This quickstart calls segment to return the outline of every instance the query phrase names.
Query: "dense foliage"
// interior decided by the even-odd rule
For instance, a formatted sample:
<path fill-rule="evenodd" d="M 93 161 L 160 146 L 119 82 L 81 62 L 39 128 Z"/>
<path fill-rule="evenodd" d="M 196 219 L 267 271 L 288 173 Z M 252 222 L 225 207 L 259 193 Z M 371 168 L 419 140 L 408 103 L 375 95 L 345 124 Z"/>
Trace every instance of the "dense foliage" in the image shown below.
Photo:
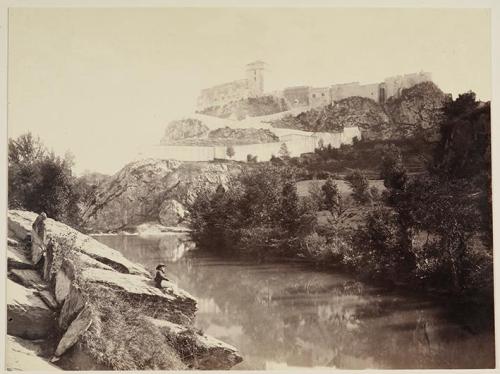
<path fill-rule="evenodd" d="M 282 253 L 297 254 L 297 249 L 301 239 L 313 230 L 316 220 L 316 212 L 313 205 L 309 199 L 298 199 L 294 170 L 285 166 L 278 166 L 266 163 L 254 168 L 245 170 L 242 174 L 232 180 L 227 187 L 219 186 L 216 191 L 206 190 L 198 195 L 193 204 L 189 207 L 195 240 L 211 247 L 219 249 L 237 248 L 241 251 L 278 254 Z"/>
<path fill-rule="evenodd" d="M 71 169 L 73 161 L 69 154 L 62 158 L 47 150 L 39 138 L 35 138 L 31 133 L 20 135 L 17 139 L 10 139 L 8 146 L 8 207 L 14 209 L 24 209 L 39 213 L 44 212 L 50 217 L 66 223 L 74 227 L 80 227 L 80 217 L 79 204 L 92 194 L 93 188 L 83 179 L 78 179 L 73 176 Z"/>
<path fill-rule="evenodd" d="M 286 256 L 307 256 L 323 263 L 342 265 L 364 276 L 460 293 L 471 291 L 491 292 L 492 282 L 490 119 L 489 103 L 478 103 L 473 93 L 467 93 L 447 102 L 443 110 L 439 142 L 431 143 L 417 138 L 399 142 L 357 142 L 352 146 L 335 149 L 322 147 L 315 155 L 324 159 L 374 154 L 378 165 L 379 178 L 383 180 L 386 190 L 382 192 L 371 186 L 365 173 L 358 169 L 351 170 L 344 179 L 351 190 L 351 196 L 342 195 L 334 179 L 330 177 L 321 185 L 319 181 L 311 181 L 308 197 L 299 198 L 295 185 L 296 178 L 306 166 L 294 159 L 278 158 L 244 172 L 224 188 L 201 194 L 191 207 L 194 236 L 201 244 L 211 243 L 214 247 Z M 420 171 L 416 172 L 407 161 L 408 157 L 415 159 L 420 157 Z"/>

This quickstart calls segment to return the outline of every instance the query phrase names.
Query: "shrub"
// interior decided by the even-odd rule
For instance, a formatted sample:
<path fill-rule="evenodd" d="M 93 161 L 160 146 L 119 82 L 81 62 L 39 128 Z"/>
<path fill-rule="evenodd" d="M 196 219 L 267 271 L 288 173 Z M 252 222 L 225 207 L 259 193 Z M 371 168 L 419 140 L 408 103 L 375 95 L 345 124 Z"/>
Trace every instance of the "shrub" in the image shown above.
<path fill-rule="evenodd" d="M 355 170 L 347 175 L 345 178 L 346 181 L 349 185 L 352 191 L 352 196 L 355 201 L 361 204 L 368 202 L 370 198 L 368 191 L 369 185 L 368 181 L 365 175 L 359 170 Z"/>

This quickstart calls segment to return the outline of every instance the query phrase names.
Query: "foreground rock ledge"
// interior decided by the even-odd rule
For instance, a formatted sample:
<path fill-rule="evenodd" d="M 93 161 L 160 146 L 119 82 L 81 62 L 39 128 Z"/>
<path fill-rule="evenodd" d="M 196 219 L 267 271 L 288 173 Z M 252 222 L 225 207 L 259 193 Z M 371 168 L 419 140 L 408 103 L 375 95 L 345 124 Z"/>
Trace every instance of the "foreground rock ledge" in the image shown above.
<path fill-rule="evenodd" d="M 8 213 L 9 238 L 25 244 L 31 239 L 31 251 L 11 253 L 12 276 L 9 280 L 8 307 L 9 319 L 8 334 L 29 339 L 45 338 L 49 334 L 57 339 L 56 346 L 50 348 L 54 362 L 65 363 L 64 368 L 84 370 L 101 369 L 117 369 L 113 364 L 123 353 L 123 342 L 118 340 L 126 329 L 132 331 L 137 327 L 137 323 L 161 345 L 165 345 L 164 351 L 171 351 L 174 368 L 213 369 L 228 369 L 243 360 L 235 348 L 196 331 L 193 326 L 198 302 L 190 295 L 170 282 L 164 282 L 165 288 L 161 290 L 155 287 L 150 275 L 146 269 L 129 261 L 120 253 L 65 225 L 51 219 L 46 220 L 32 230 L 32 225 L 37 217 L 36 213 L 13 210 Z M 8 368 L 15 369 L 19 362 L 14 360 L 20 353 L 37 355 L 19 346 L 19 342 L 12 340 L 7 356 Z M 135 367 L 133 359 L 131 369 L 171 369 L 167 361 L 149 365 L 145 359 Z M 145 349 L 139 357 L 151 355 L 151 346 L 138 344 L 139 349 Z M 44 263 L 35 270 L 25 268 L 41 259 Z M 49 370 L 54 369 L 45 359 L 39 369 Z M 115 319 L 120 319 L 119 331 L 113 331 Z M 41 280 L 45 285 L 39 288 L 35 282 Z M 190 351 L 186 352 L 187 341 Z"/>

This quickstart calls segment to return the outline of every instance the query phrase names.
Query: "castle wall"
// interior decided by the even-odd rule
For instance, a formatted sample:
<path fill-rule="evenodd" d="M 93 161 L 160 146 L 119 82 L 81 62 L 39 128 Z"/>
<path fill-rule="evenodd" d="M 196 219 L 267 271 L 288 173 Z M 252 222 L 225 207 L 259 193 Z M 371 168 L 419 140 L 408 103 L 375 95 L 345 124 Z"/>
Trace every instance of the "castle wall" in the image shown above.
<path fill-rule="evenodd" d="M 360 96 L 365 98 L 369 98 L 377 102 L 379 101 L 379 83 L 376 83 L 372 84 L 360 85 L 358 89 L 358 95 L 356 96 Z"/>
<path fill-rule="evenodd" d="M 309 95 L 309 105 L 312 107 L 316 107 L 323 106 L 327 105 L 331 103 L 330 88 L 328 87 L 322 87 L 320 88 L 310 88 Z"/>
<path fill-rule="evenodd" d="M 330 95 L 332 101 L 337 101 L 353 96 L 358 96 L 359 90 L 359 82 L 351 82 L 353 83 L 338 84 L 330 86 Z"/>
<path fill-rule="evenodd" d="M 202 109 L 211 106 L 222 105 L 231 101 L 236 101 L 245 98 L 249 96 L 249 92 L 247 79 L 243 79 L 231 82 L 230 82 L 202 90 L 198 100 L 198 108 Z"/>
<path fill-rule="evenodd" d="M 283 92 L 283 96 L 287 102 L 288 105 L 293 108 L 294 107 L 305 106 L 309 105 L 310 87 L 306 86 L 298 86 L 296 87 L 291 87 L 285 88 Z"/>
<path fill-rule="evenodd" d="M 409 74 L 390 77 L 386 78 L 384 81 L 386 93 L 386 97 L 388 98 L 392 96 L 399 97 L 403 89 L 409 88 L 417 84 L 428 81 L 432 81 L 431 73 L 425 72 L 418 73 Z"/>

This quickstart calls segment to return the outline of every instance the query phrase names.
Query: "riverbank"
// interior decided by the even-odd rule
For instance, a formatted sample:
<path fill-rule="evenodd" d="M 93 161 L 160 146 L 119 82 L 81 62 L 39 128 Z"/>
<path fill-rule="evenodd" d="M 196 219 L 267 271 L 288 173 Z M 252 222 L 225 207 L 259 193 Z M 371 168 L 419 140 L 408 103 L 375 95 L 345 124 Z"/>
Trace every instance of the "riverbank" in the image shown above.
<path fill-rule="evenodd" d="M 171 282 L 162 282 L 163 290 L 154 287 L 150 272 L 141 265 L 131 262 L 118 252 L 67 226 L 49 218 L 32 228 L 37 215 L 31 212 L 11 210 L 8 214 L 9 237 L 8 248 L 7 332 L 10 337 L 7 354 L 9 368 L 17 368 L 30 358 L 35 360 L 32 366 L 24 369 L 62 368 L 70 370 L 117 370 L 219 369 L 228 369 L 242 360 L 236 348 L 208 336 L 193 327 L 198 300 Z M 41 257 L 44 265 L 36 267 Z"/>

